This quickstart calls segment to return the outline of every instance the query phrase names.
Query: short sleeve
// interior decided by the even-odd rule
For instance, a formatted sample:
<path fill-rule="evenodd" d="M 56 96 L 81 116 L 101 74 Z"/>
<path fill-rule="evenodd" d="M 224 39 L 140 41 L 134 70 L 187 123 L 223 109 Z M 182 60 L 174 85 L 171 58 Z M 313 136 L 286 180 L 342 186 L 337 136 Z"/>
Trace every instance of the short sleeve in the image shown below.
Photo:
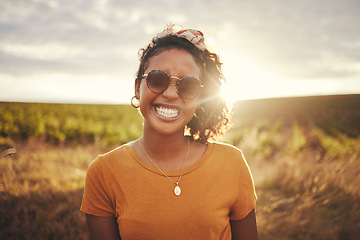
<path fill-rule="evenodd" d="M 257 196 L 256 195 L 254 184 L 251 172 L 249 167 L 241 151 L 241 157 L 239 165 L 238 174 L 238 182 L 237 197 L 235 202 L 231 209 L 230 216 L 230 220 L 240 220 L 244 218 L 255 208 Z"/>
<path fill-rule="evenodd" d="M 91 163 L 87 171 L 84 192 L 81 206 L 80 211 L 84 212 L 84 213 L 101 217 L 107 217 L 114 216 L 114 208 L 110 198 L 109 193 L 106 188 L 106 184 L 101 164 L 101 160 L 99 157 Z"/>

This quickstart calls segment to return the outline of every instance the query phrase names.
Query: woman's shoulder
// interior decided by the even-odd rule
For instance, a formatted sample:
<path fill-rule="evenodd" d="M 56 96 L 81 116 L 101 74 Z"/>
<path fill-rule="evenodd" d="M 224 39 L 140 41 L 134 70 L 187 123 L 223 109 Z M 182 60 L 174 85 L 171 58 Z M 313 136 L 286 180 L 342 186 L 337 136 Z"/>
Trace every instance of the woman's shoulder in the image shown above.
<path fill-rule="evenodd" d="M 237 147 L 233 145 L 227 143 L 217 142 L 209 142 L 209 147 L 210 145 L 214 152 L 218 152 L 230 154 L 238 154 L 243 155 L 242 150 L 241 150 Z"/>
<path fill-rule="evenodd" d="M 89 167 L 96 167 L 94 168 L 103 167 L 110 167 L 110 168 L 116 165 L 118 165 L 125 161 L 127 159 L 131 158 L 132 156 L 131 152 L 132 150 L 131 146 L 128 144 L 124 144 L 105 153 L 98 155 L 96 159 L 92 161 Z"/>
<path fill-rule="evenodd" d="M 113 149 L 109 151 L 99 155 L 100 158 L 109 159 L 116 158 L 120 156 L 127 155 L 128 155 L 132 148 L 130 144 L 124 144 L 120 146 Z"/>
<path fill-rule="evenodd" d="M 216 158 L 213 160 L 222 164 L 233 166 L 243 167 L 247 167 L 247 163 L 243 153 L 240 149 L 235 146 L 232 145 L 227 143 L 215 142 L 210 142 L 209 145 L 211 152 L 211 157 Z"/>
<path fill-rule="evenodd" d="M 235 146 L 225 143 L 213 142 L 215 143 L 211 143 L 213 149 L 211 156 L 213 157 L 212 162 L 218 166 L 218 169 L 226 169 L 225 172 L 229 173 L 231 172 L 234 176 L 238 176 L 242 179 L 247 178 L 250 183 L 252 180 L 252 178 L 249 166 L 245 158 L 243 153 L 240 149 Z"/>

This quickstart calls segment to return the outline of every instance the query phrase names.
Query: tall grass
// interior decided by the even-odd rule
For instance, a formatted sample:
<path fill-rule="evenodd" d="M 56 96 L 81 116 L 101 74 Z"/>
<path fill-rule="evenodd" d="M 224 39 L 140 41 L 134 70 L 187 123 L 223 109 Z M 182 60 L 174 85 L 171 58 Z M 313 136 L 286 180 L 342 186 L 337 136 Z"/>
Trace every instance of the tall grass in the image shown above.
<path fill-rule="evenodd" d="M 83 146 L 66 146 L 60 147 L 51 145 L 41 142 L 35 142 L 29 141 L 25 144 L 17 144 L 13 146 L 18 150 L 16 155 L 8 155 L 0 159 L 0 239 L 87 239 L 87 231 L 84 216 L 79 211 L 79 205 L 81 201 L 84 184 L 84 180 L 86 169 L 89 163 L 100 151 L 93 146 L 89 145 Z"/>
<path fill-rule="evenodd" d="M 279 102 L 269 109 L 261 106 L 262 102 L 254 108 L 257 102 L 252 102 L 248 105 L 239 104 L 234 108 L 237 113 L 234 124 L 235 128 L 229 133 L 227 141 L 232 142 L 243 149 L 253 171 L 258 197 L 257 212 L 261 239 L 349 239 L 359 239 L 360 233 L 360 166 L 360 106 L 354 108 L 352 99 L 337 103 L 337 108 L 314 101 L 315 107 L 311 104 L 298 107 L 289 106 L 283 102 Z M 265 126 L 263 119 L 267 119 Z M 269 141 L 263 140 L 271 137 Z M 331 102 L 335 99 L 327 99 Z"/>

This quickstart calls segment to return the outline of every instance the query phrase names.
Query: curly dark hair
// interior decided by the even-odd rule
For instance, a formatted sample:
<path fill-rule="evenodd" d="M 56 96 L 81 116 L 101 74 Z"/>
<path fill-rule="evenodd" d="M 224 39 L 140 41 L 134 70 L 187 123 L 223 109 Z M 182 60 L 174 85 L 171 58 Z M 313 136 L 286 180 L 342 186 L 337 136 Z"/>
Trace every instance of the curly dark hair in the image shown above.
<path fill-rule="evenodd" d="M 191 136 L 194 141 L 200 141 L 201 143 L 205 143 L 209 140 L 216 140 L 217 138 L 222 136 L 229 127 L 230 113 L 230 108 L 220 94 L 222 85 L 225 83 L 225 79 L 222 73 L 221 63 L 218 55 L 208 50 L 207 48 L 203 51 L 198 48 L 185 38 L 174 35 L 170 35 L 154 40 L 145 48 L 140 48 L 139 53 L 140 63 L 136 79 L 136 84 L 140 84 L 143 78 L 144 73 L 148 65 L 150 58 L 172 48 L 183 49 L 191 54 L 201 70 L 201 74 L 200 79 L 203 86 L 200 97 L 200 107 L 197 108 L 194 116 L 190 122 L 186 125 L 186 134 Z"/>

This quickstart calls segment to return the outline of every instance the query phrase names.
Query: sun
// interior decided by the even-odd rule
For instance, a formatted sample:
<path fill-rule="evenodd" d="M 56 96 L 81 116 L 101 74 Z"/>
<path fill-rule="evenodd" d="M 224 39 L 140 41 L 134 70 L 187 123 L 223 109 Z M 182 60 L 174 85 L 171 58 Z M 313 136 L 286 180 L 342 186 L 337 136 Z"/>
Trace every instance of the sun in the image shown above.
<path fill-rule="evenodd" d="M 222 97 L 228 102 L 232 102 L 240 100 L 261 98 L 265 98 L 281 94 L 282 89 L 278 87 L 281 81 L 284 81 L 259 63 L 243 56 L 236 52 L 232 51 L 225 51 L 220 54 L 223 63 L 223 72 L 226 80 L 226 84 L 222 90 Z"/>

